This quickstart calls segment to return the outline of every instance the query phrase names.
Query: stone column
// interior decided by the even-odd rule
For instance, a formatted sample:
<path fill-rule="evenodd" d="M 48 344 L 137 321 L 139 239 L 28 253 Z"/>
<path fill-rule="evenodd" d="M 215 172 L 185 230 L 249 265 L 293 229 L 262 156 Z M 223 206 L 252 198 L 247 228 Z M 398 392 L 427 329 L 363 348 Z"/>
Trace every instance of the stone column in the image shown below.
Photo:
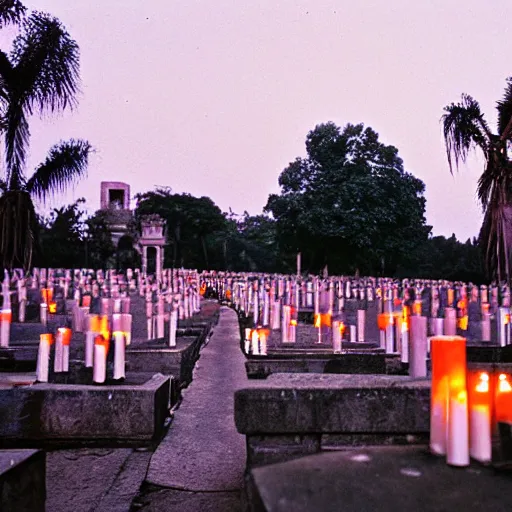
<path fill-rule="evenodd" d="M 161 259 L 161 249 L 160 245 L 155 247 L 156 251 L 156 260 L 155 265 L 156 277 L 159 282 L 161 279 L 162 262 Z"/>
<path fill-rule="evenodd" d="M 145 277 L 147 274 L 147 246 L 143 246 L 142 263 L 142 272 Z"/>

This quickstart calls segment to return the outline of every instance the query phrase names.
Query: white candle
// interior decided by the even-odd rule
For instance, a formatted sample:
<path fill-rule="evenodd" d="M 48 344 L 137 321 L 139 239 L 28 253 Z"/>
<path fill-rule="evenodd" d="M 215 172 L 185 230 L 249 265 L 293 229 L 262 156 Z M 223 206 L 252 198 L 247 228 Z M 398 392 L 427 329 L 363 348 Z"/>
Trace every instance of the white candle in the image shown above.
<path fill-rule="evenodd" d="M 244 348 L 244 352 L 247 354 L 249 354 L 251 345 L 251 329 L 247 328 L 245 330 Z"/>
<path fill-rule="evenodd" d="M 360 342 L 364 342 L 365 340 L 365 317 L 366 311 L 364 310 L 358 310 L 357 313 L 357 341 Z"/>
<path fill-rule="evenodd" d="M 91 331 L 87 331 L 85 337 L 85 367 L 93 367 L 94 344 L 94 340 L 97 333 Z"/>
<path fill-rule="evenodd" d="M 63 370 L 63 342 L 62 335 L 58 330 L 55 341 L 54 364 L 54 373 L 61 373 Z"/>
<path fill-rule="evenodd" d="M 176 334 L 178 319 L 178 313 L 176 309 L 174 309 L 170 312 L 169 327 L 169 346 L 171 347 L 175 347 L 176 345 Z"/>
<path fill-rule="evenodd" d="M 98 383 L 104 383 L 106 379 L 106 371 L 107 351 L 107 347 L 103 340 L 103 336 L 98 336 L 95 341 L 94 346 L 93 376 L 93 382 Z M 99 337 L 101 341 L 97 341 Z"/>
<path fill-rule="evenodd" d="M 341 324 L 341 322 L 335 319 L 332 323 L 332 334 L 333 352 L 336 353 L 341 353 L 342 351 L 342 336 L 340 328 Z"/>
<path fill-rule="evenodd" d="M 426 327 L 427 321 L 427 317 L 417 316 L 409 317 L 410 326 L 409 347 L 409 375 L 413 378 L 425 378 L 427 375 L 427 368 L 426 364 L 427 356 L 427 331 Z"/>
<path fill-rule="evenodd" d="M 447 452 L 447 464 L 457 466 L 465 466 L 469 465 L 469 434 L 468 415 L 467 392 L 461 390 L 454 396 L 450 396 L 449 404 L 448 419 Z"/>
<path fill-rule="evenodd" d="M 251 353 L 254 355 L 259 355 L 259 341 L 258 330 L 254 329 L 251 334 Z"/>
<path fill-rule="evenodd" d="M 355 342 L 357 341 L 356 334 L 356 326 L 354 325 L 350 325 L 350 342 Z"/>
<path fill-rule="evenodd" d="M 394 353 L 394 326 L 393 322 L 389 322 L 386 326 L 385 334 L 386 352 L 388 354 Z"/>
<path fill-rule="evenodd" d="M 40 340 L 38 354 L 37 358 L 36 377 L 36 381 L 41 382 L 48 382 L 49 367 L 50 349 L 52 338 L 51 334 L 46 333 L 40 335 Z"/>
<path fill-rule="evenodd" d="M 260 331 L 259 335 L 260 349 L 260 355 L 267 355 L 267 332 L 265 331 Z"/>
<path fill-rule="evenodd" d="M 113 333 L 114 341 L 114 372 L 113 379 L 117 380 L 125 378 L 125 337 L 123 332 L 117 331 Z"/>
<path fill-rule="evenodd" d="M 447 413 L 446 400 L 448 381 L 447 377 L 444 377 L 439 385 L 445 389 L 444 393 L 440 393 L 438 397 L 433 397 L 431 405 L 430 426 L 430 449 L 433 454 L 438 455 L 446 455 L 447 429 Z"/>
<path fill-rule="evenodd" d="M 47 325 L 48 315 L 48 307 L 46 303 L 41 303 L 40 306 L 40 318 L 41 324 L 46 326 Z"/>
<path fill-rule="evenodd" d="M 279 300 L 275 300 L 274 302 L 273 300 L 272 316 L 271 325 L 272 330 L 279 330 L 280 328 L 280 319 L 281 315 L 280 310 L 280 302 Z"/>
<path fill-rule="evenodd" d="M 9 347 L 10 335 L 10 328 L 12 317 L 12 311 L 9 309 L 4 309 L 0 311 L 0 347 L 4 348 Z"/>
<path fill-rule="evenodd" d="M 407 325 L 406 322 L 402 322 L 401 333 L 401 362 L 404 363 L 409 363 L 409 333 L 407 329 Z"/>
<path fill-rule="evenodd" d="M 490 462 L 492 457 L 491 434 L 491 414 L 489 405 L 477 405 L 475 404 L 470 407 L 469 420 L 470 455 L 470 456 L 476 460 L 484 463 L 486 462 Z"/>
<path fill-rule="evenodd" d="M 282 310 L 281 333 L 281 339 L 282 343 L 290 342 L 289 336 L 290 332 L 289 331 L 289 327 L 291 319 L 291 308 L 287 305 L 283 305 Z"/>

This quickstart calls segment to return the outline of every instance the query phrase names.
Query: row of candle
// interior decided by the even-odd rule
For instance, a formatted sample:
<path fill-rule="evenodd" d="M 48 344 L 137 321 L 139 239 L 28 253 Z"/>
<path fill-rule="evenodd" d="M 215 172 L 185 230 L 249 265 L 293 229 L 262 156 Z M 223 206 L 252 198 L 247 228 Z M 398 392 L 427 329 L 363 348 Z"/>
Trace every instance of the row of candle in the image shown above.
<path fill-rule="evenodd" d="M 445 456 L 448 464 L 456 466 L 468 466 L 471 458 L 483 463 L 489 463 L 492 458 L 492 436 L 498 422 L 512 422 L 512 379 L 509 373 L 501 371 L 468 370 L 466 360 L 466 339 L 459 336 L 439 336 L 431 339 L 432 380 L 431 397 L 430 447 L 433 454 Z"/>
<path fill-rule="evenodd" d="M 109 317 L 103 316 L 91 316 L 90 321 L 90 327 L 85 339 L 85 368 L 93 368 L 93 383 L 103 384 L 106 380 L 107 372 L 107 358 L 111 340 L 114 345 L 114 357 L 113 380 L 125 379 L 125 354 L 126 346 L 129 342 L 129 333 L 119 330 L 110 331 Z M 69 353 L 72 334 L 71 328 L 59 327 L 55 337 L 54 364 L 54 373 L 64 373 L 69 372 Z M 54 341 L 53 333 L 44 333 L 40 335 L 36 372 L 36 381 L 41 382 L 48 382 L 49 374 L 49 365 L 52 345 Z"/>

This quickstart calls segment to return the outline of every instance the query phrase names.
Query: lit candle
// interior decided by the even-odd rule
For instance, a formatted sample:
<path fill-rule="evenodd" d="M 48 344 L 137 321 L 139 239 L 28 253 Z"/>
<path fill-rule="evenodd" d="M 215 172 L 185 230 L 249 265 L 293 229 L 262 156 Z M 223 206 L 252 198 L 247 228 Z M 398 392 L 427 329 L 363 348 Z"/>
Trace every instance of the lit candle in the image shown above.
<path fill-rule="evenodd" d="M 88 330 L 85 335 L 85 367 L 89 368 L 93 368 L 94 346 L 94 342 L 96 335 L 97 337 L 97 332 L 92 331 Z"/>
<path fill-rule="evenodd" d="M 100 334 L 95 337 L 94 342 L 94 350 L 93 373 L 93 383 L 104 383 L 106 379 L 107 357 L 109 345 L 107 340 Z"/>
<path fill-rule="evenodd" d="M 117 380 L 125 378 L 125 336 L 123 332 L 119 331 L 113 331 L 114 345 L 114 370 L 113 379 Z"/>
<path fill-rule="evenodd" d="M 332 324 L 332 331 L 333 353 L 342 353 L 342 343 L 343 335 L 345 330 L 345 326 L 343 322 L 338 320 L 334 320 Z"/>
<path fill-rule="evenodd" d="M 512 422 L 512 380 L 511 376 L 505 373 L 499 373 L 496 385 L 495 396 L 495 410 L 496 422 Z"/>
<path fill-rule="evenodd" d="M 467 394 L 466 390 L 460 389 L 458 391 L 450 392 L 448 419 L 447 456 L 447 464 L 455 466 L 468 466 L 470 461 L 469 456 L 469 439 L 468 416 L 468 409 Z"/>
<path fill-rule="evenodd" d="M 71 329 L 67 328 L 59 328 L 57 333 L 61 336 L 62 342 L 62 372 L 69 372 L 69 357 L 71 337 L 72 333 Z"/>
<path fill-rule="evenodd" d="M 469 402 L 469 448 L 471 457 L 483 463 L 490 462 L 492 457 L 491 434 L 491 406 L 490 377 L 487 372 L 470 372 L 468 376 Z"/>
<path fill-rule="evenodd" d="M 41 324 L 45 326 L 47 325 L 48 317 L 48 307 L 46 303 L 41 303 L 40 306 L 40 318 Z"/>
<path fill-rule="evenodd" d="M 60 373 L 64 370 L 62 369 L 63 357 L 63 340 L 61 334 L 58 329 L 55 340 L 54 363 L 54 373 Z"/>
<path fill-rule="evenodd" d="M 355 343 L 357 341 L 356 334 L 356 326 L 354 325 L 350 325 L 349 327 L 350 337 L 350 341 L 351 343 Z"/>
<path fill-rule="evenodd" d="M 260 355 L 267 355 L 267 340 L 269 332 L 267 329 L 260 329 L 259 332 L 260 353 Z"/>
<path fill-rule="evenodd" d="M 245 331 L 244 349 L 244 353 L 249 354 L 251 345 L 251 334 L 252 330 L 250 328 L 246 328 Z"/>
<path fill-rule="evenodd" d="M 259 355 L 259 340 L 258 331 L 257 329 L 253 329 L 251 333 L 251 353 L 254 355 Z"/>
<path fill-rule="evenodd" d="M 40 340 L 38 354 L 37 358 L 36 377 L 36 381 L 41 382 L 48 382 L 49 367 L 50 349 L 51 345 L 53 342 L 53 335 L 49 333 L 45 333 L 40 335 Z"/>
<path fill-rule="evenodd" d="M 430 434 L 430 448 L 431 452 L 437 455 L 446 455 L 447 420 L 447 404 L 449 391 L 448 386 L 448 377 L 446 367 L 447 363 L 443 348 L 446 343 L 445 337 L 440 336 L 432 338 L 430 346 L 432 366 L 431 391 Z"/>
<path fill-rule="evenodd" d="M 9 346 L 10 336 L 10 329 L 12 318 L 12 311 L 9 309 L 2 309 L 0 312 L 0 346 L 5 348 Z"/>

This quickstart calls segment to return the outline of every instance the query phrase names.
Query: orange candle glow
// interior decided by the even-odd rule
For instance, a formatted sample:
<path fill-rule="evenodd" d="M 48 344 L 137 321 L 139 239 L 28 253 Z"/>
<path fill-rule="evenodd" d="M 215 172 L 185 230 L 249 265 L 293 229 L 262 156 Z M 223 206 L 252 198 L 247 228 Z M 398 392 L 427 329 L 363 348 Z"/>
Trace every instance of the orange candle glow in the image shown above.
<path fill-rule="evenodd" d="M 470 456 L 475 459 L 481 462 L 489 462 L 492 457 L 491 430 L 492 399 L 489 373 L 480 371 L 468 371 L 468 378 L 469 404 L 469 430 Z"/>
<path fill-rule="evenodd" d="M 50 302 L 48 305 L 48 309 L 49 313 L 54 314 L 56 314 L 57 310 L 57 306 L 56 302 Z"/>
<path fill-rule="evenodd" d="M 419 316 L 421 316 L 422 312 L 422 303 L 420 300 L 416 300 L 413 305 L 413 311 L 414 315 Z"/>
<path fill-rule="evenodd" d="M 43 288 L 41 291 L 42 299 L 44 303 L 48 304 L 52 301 L 53 297 L 53 290 L 49 288 Z"/>
<path fill-rule="evenodd" d="M 497 422 L 512 422 L 512 379 L 511 375 L 504 373 L 499 373 L 496 384 L 495 393 L 495 416 Z"/>
<path fill-rule="evenodd" d="M 12 321 L 12 310 L 8 309 L 2 309 L 4 310 L 0 310 L 0 322 L 4 322 L 11 323 Z"/>
<path fill-rule="evenodd" d="M 101 332 L 101 326 L 100 319 L 99 315 L 89 315 L 89 331 L 98 333 Z"/>
<path fill-rule="evenodd" d="M 383 331 L 384 331 L 391 325 L 393 325 L 394 321 L 393 315 L 388 313 L 382 313 L 377 316 L 377 320 L 379 329 Z"/>
<path fill-rule="evenodd" d="M 61 327 L 58 330 L 62 337 L 62 342 L 64 346 L 68 345 L 69 347 L 70 343 L 72 334 L 71 328 Z"/>
<path fill-rule="evenodd" d="M 466 390 L 466 339 L 459 336 L 436 336 L 431 339 L 432 378 L 431 393 L 431 415 L 430 448 L 433 453 L 441 455 L 446 453 L 447 430 L 448 426 L 448 405 L 451 397 L 457 398 L 461 392 Z"/>
<path fill-rule="evenodd" d="M 90 307 L 91 301 L 91 297 L 90 295 L 86 295 L 82 297 L 82 307 Z"/>
<path fill-rule="evenodd" d="M 107 341 L 110 337 L 110 332 L 109 319 L 107 315 L 103 315 L 99 316 L 99 331 Z"/>

